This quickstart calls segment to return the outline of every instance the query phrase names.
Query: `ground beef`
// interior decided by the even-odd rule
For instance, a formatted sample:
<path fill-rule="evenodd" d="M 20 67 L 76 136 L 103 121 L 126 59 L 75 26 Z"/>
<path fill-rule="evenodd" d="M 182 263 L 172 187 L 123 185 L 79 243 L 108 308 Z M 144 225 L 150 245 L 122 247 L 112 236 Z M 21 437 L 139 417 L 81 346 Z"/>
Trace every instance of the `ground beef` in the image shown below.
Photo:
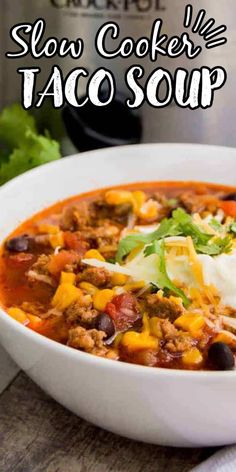
<path fill-rule="evenodd" d="M 127 217 L 132 210 L 132 205 L 129 203 L 123 203 L 125 204 L 116 205 L 114 208 L 114 215 L 120 217 Z"/>
<path fill-rule="evenodd" d="M 90 215 L 88 206 L 87 202 L 83 202 L 79 207 L 75 206 L 69 207 L 64 210 L 62 216 L 60 224 L 61 229 L 65 231 L 76 231 L 81 229 L 89 225 L 90 223 Z"/>
<path fill-rule="evenodd" d="M 171 298 L 161 297 L 157 294 L 149 294 L 146 298 L 146 310 L 150 316 L 157 316 L 160 318 L 168 318 L 173 321 L 179 317 L 183 313 L 184 309 L 182 304 L 178 303 Z"/>
<path fill-rule="evenodd" d="M 178 336 L 179 331 L 178 330 L 170 321 L 166 319 L 167 320 L 159 320 L 161 332 L 163 337 L 166 341 L 174 339 L 177 335 Z"/>
<path fill-rule="evenodd" d="M 30 267 L 27 273 L 27 276 L 30 281 L 34 283 L 35 282 L 44 283 L 53 287 L 55 286 L 55 281 L 51 276 L 48 269 L 48 264 L 50 260 L 50 256 L 48 256 L 44 254 L 43 254 L 38 257 L 38 258 L 36 262 Z"/>
<path fill-rule="evenodd" d="M 69 332 L 68 344 L 69 346 L 98 356 L 113 359 L 118 359 L 117 353 L 113 349 L 109 349 L 108 347 L 104 345 L 103 341 L 106 335 L 103 331 L 99 331 L 95 329 L 86 330 L 85 328 L 81 327 L 75 327 L 77 328 L 70 329 Z"/>
<path fill-rule="evenodd" d="M 162 335 L 164 339 L 164 345 L 165 349 L 172 353 L 177 353 L 177 352 L 181 353 L 187 350 L 191 349 L 195 342 L 191 336 L 176 329 L 174 325 L 168 320 L 160 320 L 160 328 L 162 332 Z"/>
<path fill-rule="evenodd" d="M 118 205 L 112 206 L 114 205 L 110 205 L 103 199 L 101 199 L 94 202 L 91 205 L 91 212 L 94 213 L 95 219 L 110 219 L 119 223 L 126 224 L 129 213 L 132 211 L 132 205 L 129 203 Z"/>
<path fill-rule="evenodd" d="M 169 202 L 169 201 L 164 194 L 157 192 L 155 192 L 151 197 L 153 200 L 157 201 L 160 205 L 160 207 L 158 211 L 158 215 L 157 222 L 162 221 L 162 219 L 167 217 L 167 218 L 171 217 L 171 214 L 173 210 L 177 207 L 177 199 L 176 201 L 176 205 L 171 205 Z"/>
<path fill-rule="evenodd" d="M 205 211 L 209 211 L 210 213 L 215 214 L 219 207 L 219 200 L 217 196 L 217 195 L 208 194 L 202 195 L 196 195 L 195 193 L 191 192 L 185 192 L 179 197 L 180 201 L 180 202 L 187 211 L 191 213 L 201 213 Z"/>
<path fill-rule="evenodd" d="M 91 203 L 90 206 L 91 214 L 93 214 L 95 220 L 98 218 L 112 218 L 113 212 L 112 214 L 113 209 L 114 208 L 109 205 L 108 205 L 104 199 L 101 198 Z"/>
<path fill-rule="evenodd" d="M 91 325 L 94 320 L 97 316 L 98 315 L 98 311 L 89 307 L 81 307 L 80 303 L 75 302 L 67 309 L 64 315 L 67 322 L 71 325 L 76 324 L 87 325 Z"/>
<path fill-rule="evenodd" d="M 178 336 L 172 340 L 168 341 L 165 345 L 165 349 L 166 349 L 171 353 L 178 353 L 176 352 L 182 353 L 189 350 L 196 344 L 193 339 L 190 336 L 186 335 L 180 335 Z"/>
<path fill-rule="evenodd" d="M 77 327 L 70 330 L 69 331 L 68 345 L 75 348 L 83 350 L 87 352 L 92 352 L 95 347 L 100 349 L 103 348 L 103 340 L 106 336 L 106 334 L 102 331 L 97 331 L 96 329 L 86 330 L 85 328 L 81 327 Z"/>
<path fill-rule="evenodd" d="M 168 201 L 167 197 L 162 193 L 160 192 L 156 192 L 151 195 L 151 198 L 159 203 L 163 206 L 167 206 L 168 205 Z"/>
<path fill-rule="evenodd" d="M 96 286 L 97 287 L 103 287 L 108 285 L 111 281 L 111 275 L 106 269 L 100 268 L 96 268 L 90 267 L 92 268 L 86 268 L 82 273 L 78 274 L 77 278 L 78 282 L 85 281 L 90 283 Z"/>
<path fill-rule="evenodd" d="M 80 243 L 81 249 L 95 248 L 101 251 L 107 257 L 113 257 L 117 250 L 118 245 L 120 236 L 121 228 L 119 225 L 116 225 L 108 220 L 97 220 L 96 226 L 87 226 L 81 227 L 79 231 L 70 232 L 68 231 L 64 233 L 65 242 L 66 246 L 71 248 L 77 250 L 78 242 Z"/>
<path fill-rule="evenodd" d="M 155 351 L 149 350 L 142 350 L 135 352 L 135 354 L 133 355 L 133 359 L 129 357 L 127 360 L 128 362 L 132 362 L 132 361 L 141 365 L 150 366 L 155 366 L 155 365 L 157 361 L 157 354 Z"/>
<path fill-rule="evenodd" d="M 121 228 L 113 224 L 106 220 L 98 220 L 98 226 L 94 227 L 85 227 L 81 233 L 81 235 L 84 239 L 90 243 L 91 247 L 101 249 L 105 246 L 110 246 L 114 247 L 115 252 L 117 250 L 120 234 Z"/>
<path fill-rule="evenodd" d="M 49 256 L 45 254 L 41 254 L 31 268 L 32 271 L 39 273 L 37 274 L 49 275 L 48 266 L 48 264 L 50 260 L 50 256 Z"/>

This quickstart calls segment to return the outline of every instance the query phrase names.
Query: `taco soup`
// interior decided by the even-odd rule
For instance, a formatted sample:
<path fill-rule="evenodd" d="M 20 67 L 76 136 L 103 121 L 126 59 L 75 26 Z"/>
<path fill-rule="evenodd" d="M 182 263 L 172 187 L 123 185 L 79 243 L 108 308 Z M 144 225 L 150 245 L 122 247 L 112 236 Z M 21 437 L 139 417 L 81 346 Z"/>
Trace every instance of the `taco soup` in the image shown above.
<path fill-rule="evenodd" d="M 10 316 L 30 329 L 72 348 L 109 359 L 155 367 L 194 370 L 228 370 L 234 368 L 236 351 L 236 189 L 219 185 L 183 182 L 152 182 L 102 190 L 80 195 L 58 203 L 23 223 L 3 244 L 0 259 L 0 303 Z"/>

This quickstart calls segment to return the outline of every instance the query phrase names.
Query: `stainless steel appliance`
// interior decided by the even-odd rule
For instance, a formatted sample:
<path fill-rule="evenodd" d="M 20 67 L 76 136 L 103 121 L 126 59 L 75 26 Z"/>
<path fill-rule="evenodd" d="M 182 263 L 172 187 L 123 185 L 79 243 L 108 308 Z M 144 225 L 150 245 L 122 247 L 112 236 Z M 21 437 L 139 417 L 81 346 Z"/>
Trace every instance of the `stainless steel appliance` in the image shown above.
<path fill-rule="evenodd" d="M 128 93 L 123 77 L 125 72 L 130 65 L 139 63 L 144 67 L 146 78 L 154 68 L 161 66 L 173 72 L 178 67 L 184 67 L 188 70 L 205 66 L 212 67 L 222 65 L 228 72 L 228 81 L 222 90 L 216 92 L 213 106 L 207 110 L 200 109 L 195 111 L 180 108 L 174 104 L 164 109 L 157 109 L 145 104 L 140 110 L 143 129 L 143 142 L 196 142 L 236 146 L 236 26 L 236 15 L 235 0 L 225 0 L 221 2 L 214 0 L 194 0 L 187 2 L 187 0 L 32 0 L 1 0 L 0 11 L 0 31 L 2 52 L 15 50 L 16 46 L 9 37 L 9 30 L 14 24 L 34 21 L 38 18 L 45 18 L 47 25 L 45 36 L 67 37 L 73 39 L 81 36 L 86 44 L 82 59 L 75 60 L 68 57 L 64 58 L 36 60 L 28 56 L 18 60 L 6 59 L 1 53 L 0 64 L 0 95 L 1 105 L 20 99 L 20 77 L 16 72 L 17 66 L 40 66 L 42 70 L 38 86 L 45 81 L 53 64 L 58 63 L 65 73 L 75 67 L 86 67 L 90 72 L 103 65 L 114 72 L 119 92 Z M 163 19 L 163 32 L 169 35 L 180 34 L 184 31 L 183 22 L 185 8 L 187 3 L 192 3 L 195 14 L 202 8 L 206 8 L 206 19 L 215 18 L 215 26 L 226 24 L 228 42 L 223 46 L 207 50 L 201 37 L 192 33 L 195 42 L 203 45 L 203 53 L 191 61 L 184 56 L 174 59 L 159 56 L 157 63 L 152 63 L 148 57 L 140 59 L 133 57 L 126 59 L 105 60 L 99 57 L 94 46 L 95 35 L 100 26 L 107 21 L 116 21 L 120 27 L 120 38 L 130 36 L 137 38 L 149 35 L 154 20 L 159 17 Z M 41 110 L 41 114 L 52 123 L 54 117 L 49 112 Z"/>

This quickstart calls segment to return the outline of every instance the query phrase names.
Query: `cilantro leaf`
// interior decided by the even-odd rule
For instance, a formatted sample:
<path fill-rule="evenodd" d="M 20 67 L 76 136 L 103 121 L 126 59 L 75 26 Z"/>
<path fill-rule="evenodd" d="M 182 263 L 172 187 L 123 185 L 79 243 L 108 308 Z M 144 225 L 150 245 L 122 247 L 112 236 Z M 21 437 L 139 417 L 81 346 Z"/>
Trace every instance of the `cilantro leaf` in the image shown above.
<path fill-rule="evenodd" d="M 146 247 L 144 253 L 146 257 L 152 254 L 156 254 L 159 256 L 158 269 L 157 286 L 162 289 L 167 289 L 174 293 L 181 298 L 182 298 L 184 306 L 188 306 L 190 302 L 182 290 L 175 286 L 168 276 L 166 267 L 165 256 L 165 251 L 164 240 L 160 241 L 155 241 L 150 245 Z"/>
<path fill-rule="evenodd" d="M 29 129 L 32 132 L 36 133 L 36 126 L 34 117 L 27 112 L 20 104 L 13 104 L 2 111 L 0 115 L 0 141 L 11 150 L 15 148 L 20 146 L 23 141 L 24 143 L 26 133 Z"/>
<path fill-rule="evenodd" d="M 0 164 L 0 185 L 20 174 L 39 165 L 58 159 L 60 156 L 59 144 L 55 141 L 45 136 L 40 136 L 29 130 L 28 130 L 25 136 L 24 144 L 14 150 L 10 155 L 7 161 L 6 160 Z"/>
<path fill-rule="evenodd" d="M 221 223 L 220 222 L 215 219 L 217 218 L 212 218 L 210 222 L 209 223 L 209 224 L 214 230 L 218 232 L 222 232 L 223 228 Z"/>
<path fill-rule="evenodd" d="M 236 234 L 236 222 L 234 222 L 230 225 L 229 230 L 229 231 L 235 234 Z"/>
<path fill-rule="evenodd" d="M 173 218 L 175 221 L 179 226 L 182 235 L 185 236 L 191 236 L 194 242 L 194 243 L 201 244 L 206 244 L 210 241 L 209 240 L 214 236 L 204 232 L 194 223 L 193 222 L 191 215 L 187 214 L 183 209 L 179 208 L 173 212 Z"/>
<path fill-rule="evenodd" d="M 148 234 L 131 234 L 120 241 L 116 257 L 116 262 L 121 262 L 131 251 L 139 246 L 145 246 L 165 238 L 173 236 L 190 236 L 193 241 L 195 249 L 199 253 L 211 255 L 218 255 L 224 252 L 227 253 L 232 249 L 231 238 L 217 238 L 212 234 L 207 233 L 194 223 L 191 215 L 187 214 L 182 208 L 178 208 L 173 213 L 172 218 L 166 219 L 163 220 L 156 231 Z M 213 218 L 212 221 L 214 226 L 221 229 L 222 225 Z M 236 221 L 231 227 L 231 231 L 236 233 Z"/>
<path fill-rule="evenodd" d="M 161 223 L 158 229 L 151 233 L 147 234 L 133 234 L 129 235 L 120 241 L 118 249 L 116 256 L 116 261 L 121 262 L 124 258 L 127 255 L 134 249 L 141 245 L 146 245 L 152 243 L 153 241 L 162 239 L 166 237 L 179 235 L 178 225 L 171 219 L 164 219 Z"/>
<path fill-rule="evenodd" d="M 168 200 L 167 201 L 167 205 L 171 207 L 176 207 L 178 203 L 178 200 L 176 198 L 172 198 Z"/>
<path fill-rule="evenodd" d="M 219 254 L 226 253 L 230 253 L 232 248 L 232 240 L 229 234 L 226 237 L 222 238 L 215 238 L 213 242 L 207 245 L 196 245 L 196 251 L 199 253 L 206 254 L 212 256 L 221 255 Z"/>

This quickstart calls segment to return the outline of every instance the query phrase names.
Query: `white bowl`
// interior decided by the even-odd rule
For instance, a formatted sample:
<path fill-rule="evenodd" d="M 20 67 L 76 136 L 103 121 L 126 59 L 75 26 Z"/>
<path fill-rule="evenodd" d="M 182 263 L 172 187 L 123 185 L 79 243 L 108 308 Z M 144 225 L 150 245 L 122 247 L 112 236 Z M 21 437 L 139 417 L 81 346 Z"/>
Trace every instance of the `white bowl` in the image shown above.
<path fill-rule="evenodd" d="M 99 358 L 56 343 L 24 327 L 9 317 L 4 311 L 0 309 L 0 341 L 13 358 L 28 375 L 56 400 L 78 415 L 93 423 L 113 432 L 133 439 L 162 445 L 177 446 L 215 446 L 236 442 L 236 410 L 235 406 L 236 372 L 194 372 L 143 367 Z M 12 181 L 0 189 L 1 227 L 1 239 L 5 238 L 20 222 L 36 212 L 61 199 L 100 187 L 139 181 L 170 180 L 191 180 L 204 181 L 235 185 L 236 149 L 194 145 L 154 145 L 156 144 L 101 150 L 61 160 L 34 170 Z"/>

